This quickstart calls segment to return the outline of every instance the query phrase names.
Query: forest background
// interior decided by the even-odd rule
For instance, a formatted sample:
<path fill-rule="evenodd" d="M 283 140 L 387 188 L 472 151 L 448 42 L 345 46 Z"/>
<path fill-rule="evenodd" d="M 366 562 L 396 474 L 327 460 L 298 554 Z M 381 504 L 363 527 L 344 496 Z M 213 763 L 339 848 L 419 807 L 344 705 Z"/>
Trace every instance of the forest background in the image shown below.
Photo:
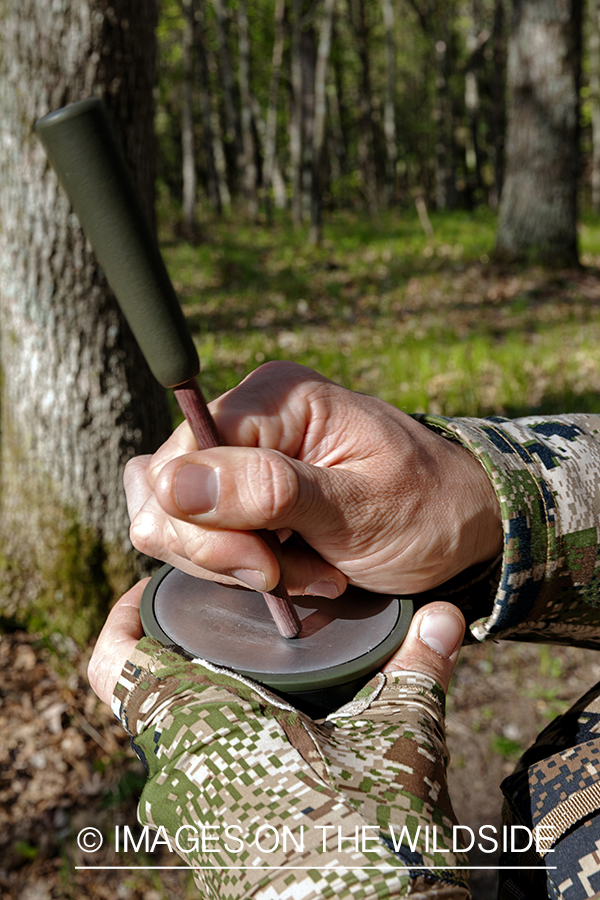
<path fill-rule="evenodd" d="M 85 661 L 108 606 L 145 563 L 132 555 L 119 483 L 126 458 L 155 448 L 177 414 L 144 371 L 91 254 L 30 130 L 36 116 L 93 92 L 104 97 L 119 129 L 146 208 L 155 214 L 161 248 L 198 346 L 205 394 L 215 397 L 265 360 L 292 358 L 351 388 L 376 395 L 405 409 L 459 415 L 600 412 L 600 6 L 596 0 L 469 0 L 164 0 L 154 21 L 150 2 L 20 2 L 3 0 L 0 64 L 1 242 L 0 294 L 1 428 L 0 602 L 2 609 L 0 712 L 0 887 L 4 896 L 21 900 L 116 896 L 125 900 L 195 896 L 187 876 L 128 870 L 100 873 L 75 866 L 174 864 L 167 853 L 119 855 L 108 841 L 101 858 L 83 854 L 75 842 L 79 828 L 96 823 L 109 835 L 115 824 L 135 825 L 135 804 L 145 777 L 117 728 L 86 686 Z M 511 645 L 466 649 L 450 696 L 451 791 L 460 820 L 472 826 L 499 823 L 499 782 L 541 728 L 600 677 L 600 666 L 593 652 Z M 474 897 L 492 898 L 494 873 L 474 873 Z M 474 857 L 471 864 L 494 865 L 498 860 Z"/>

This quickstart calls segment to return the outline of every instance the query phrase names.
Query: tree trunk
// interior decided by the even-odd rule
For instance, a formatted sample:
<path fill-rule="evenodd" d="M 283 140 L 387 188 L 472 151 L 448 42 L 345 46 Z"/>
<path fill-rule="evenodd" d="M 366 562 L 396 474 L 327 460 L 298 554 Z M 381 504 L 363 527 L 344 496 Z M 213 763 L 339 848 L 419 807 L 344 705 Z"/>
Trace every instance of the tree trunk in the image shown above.
<path fill-rule="evenodd" d="M 0 358 L 2 363 L 0 470 L 0 611 L 26 622 L 48 623 L 83 642 L 99 624 L 110 599 L 131 580 L 133 565 L 122 479 L 123 465 L 133 454 L 153 451 L 170 429 L 164 392 L 153 379 L 122 317 L 38 141 L 32 135 L 33 120 L 51 110 L 95 93 L 103 96 L 123 139 L 125 151 L 147 210 L 151 214 L 154 171 L 153 110 L 155 8 L 148 0 L 122 0 L 108 7 L 104 0 L 56 4 L 48 0 L 4 0 L 0 7 L 0 155 L 3 175 L 0 181 Z"/>
<path fill-rule="evenodd" d="M 290 154 L 290 162 L 292 177 L 292 221 L 295 228 L 299 228 L 302 223 L 302 130 L 302 91 L 303 87 L 302 76 L 301 45 L 302 21 L 302 0 L 293 0 L 293 16 L 291 50 L 291 111 L 289 119 Z"/>
<path fill-rule="evenodd" d="M 300 39 L 300 53 L 302 77 L 302 93 L 301 97 L 302 111 L 302 173 L 301 177 L 302 211 L 302 221 L 309 224 L 311 217 L 311 208 L 313 192 L 314 154 L 315 102 L 315 82 L 317 49 L 315 28 L 312 23 L 302 29 Z"/>
<path fill-rule="evenodd" d="M 346 170 L 347 156 L 347 150 L 343 124 L 343 100 L 341 67 L 338 60 L 336 66 L 336 56 L 332 53 L 332 76 L 327 85 L 327 96 L 331 131 L 330 142 L 332 149 L 330 156 L 331 176 L 333 180 L 339 179 Z M 338 33 L 336 25 L 337 20 L 335 16 L 332 25 L 332 48 L 336 44 Z"/>
<path fill-rule="evenodd" d="M 223 138 L 221 119 L 219 113 L 218 98 L 214 90 L 211 94 L 211 129 L 213 137 L 214 161 L 218 188 L 218 192 L 221 208 L 229 209 L 231 205 L 231 196 L 228 181 L 228 170 Z M 207 52 L 207 59 L 209 67 L 209 73 L 215 76 L 216 68 L 213 55 Z"/>
<path fill-rule="evenodd" d="M 312 161 L 313 167 L 311 189 L 312 193 L 311 204 L 311 225 L 309 235 L 310 242 L 314 244 L 319 243 L 321 236 L 322 193 L 321 178 L 322 159 L 325 142 L 325 131 L 327 107 L 327 73 L 331 47 L 332 24 L 335 6 L 335 0 L 324 0 L 324 6 L 317 55 L 315 78 L 315 106 Z"/>
<path fill-rule="evenodd" d="M 500 209 L 498 236 L 496 250 L 498 257 L 507 260 L 530 258 L 556 265 L 577 265 L 577 205 L 579 90 L 581 55 L 581 0 L 516 0 L 508 56 L 509 107 L 507 140 L 506 176 Z"/>
<path fill-rule="evenodd" d="M 254 93 L 251 93 L 250 97 L 253 120 L 262 154 L 263 160 L 266 160 L 267 138 L 267 128 L 259 102 Z M 276 207 L 279 209 L 285 208 L 286 204 L 285 198 L 282 203 L 281 193 L 285 194 L 285 184 L 276 153 L 272 163 L 271 180 Z M 263 162 L 263 187 L 264 185 L 264 171 L 265 165 Z M 267 212 L 269 207 L 269 203 L 267 203 Z"/>
<path fill-rule="evenodd" d="M 493 74 L 491 90 L 492 107 L 491 120 L 491 131 L 493 151 L 494 173 L 494 184 L 493 189 L 490 193 L 490 204 L 494 210 L 498 208 L 503 189 L 504 177 L 504 146 L 506 126 L 506 74 L 505 31 L 504 0 L 495 0 L 493 31 L 492 39 L 493 43 Z"/>
<path fill-rule="evenodd" d="M 215 159 L 215 138 L 213 130 L 211 93 L 205 34 L 206 30 L 204 0 L 199 0 L 198 7 L 195 12 L 194 21 L 195 42 L 197 47 L 200 73 L 200 90 L 203 138 L 205 147 L 207 174 L 207 191 L 210 203 L 220 216 L 222 212 L 222 202 Z"/>
<path fill-rule="evenodd" d="M 455 209 L 458 204 L 456 184 L 456 145 L 453 120 L 452 98 L 450 93 L 449 76 L 451 71 L 450 50 L 450 39 L 447 29 L 444 29 L 444 39 L 435 40 L 436 86 L 437 109 L 436 113 L 438 137 L 436 147 L 436 206 L 437 210 Z"/>
<path fill-rule="evenodd" d="M 274 16 L 275 20 L 275 31 L 268 99 L 268 105 L 265 128 L 264 151 L 263 184 L 266 208 L 270 214 L 270 191 L 272 185 L 276 158 L 277 115 L 279 86 L 283 56 L 285 32 L 285 13 L 286 9 L 285 0 L 276 0 Z"/>
<path fill-rule="evenodd" d="M 360 128 L 358 146 L 359 163 L 362 175 L 364 190 L 369 210 L 372 215 L 376 214 L 379 207 L 376 163 L 377 151 L 377 140 L 372 99 L 370 59 L 369 55 L 370 35 L 365 0 L 349 0 L 349 11 L 356 40 L 361 72 L 359 86 L 360 108 Z"/>
<path fill-rule="evenodd" d="M 600 0 L 590 0 L 589 13 L 589 37 L 588 44 L 590 101 L 592 110 L 591 116 L 592 124 L 592 169 L 591 173 L 592 195 L 592 207 L 595 214 L 600 214 Z"/>
<path fill-rule="evenodd" d="M 256 150 L 254 137 L 250 80 L 250 38 L 246 4 L 245 0 L 238 0 L 239 71 L 239 77 L 241 108 L 241 120 L 243 155 L 242 180 L 247 207 L 251 217 L 256 217 L 258 210 L 257 188 L 258 176 L 256 162 Z"/>
<path fill-rule="evenodd" d="M 396 132 L 395 99 L 396 75 L 396 51 L 394 35 L 394 10 L 392 0 L 381 0 L 385 33 L 386 51 L 386 90 L 384 106 L 384 129 L 386 148 L 386 197 L 388 205 L 392 202 L 396 188 L 397 139 Z"/>
<path fill-rule="evenodd" d="M 479 137 L 480 123 L 480 90 L 479 81 L 483 63 L 483 50 L 491 36 L 491 32 L 480 28 L 482 13 L 478 0 L 473 0 L 471 12 L 471 26 L 466 37 L 466 46 L 468 53 L 465 66 L 465 81 L 464 106 L 468 123 L 468 136 L 465 142 L 465 193 L 469 206 L 477 205 L 483 198 L 484 187 L 483 178 L 483 155 Z"/>
<path fill-rule="evenodd" d="M 458 194 L 456 184 L 457 152 L 454 123 L 454 105 L 450 85 L 450 77 L 453 73 L 456 54 L 456 38 L 452 27 L 456 17 L 455 3 L 451 0 L 423 4 L 417 0 L 408 0 L 417 15 L 423 32 L 431 41 L 434 54 L 435 82 L 436 86 L 434 120 L 436 124 L 435 201 L 437 209 L 454 209 L 458 204 Z"/>
<path fill-rule="evenodd" d="M 224 0 L 212 0 L 217 24 L 217 31 L 219 50 L 219 60 L 221 72 L 225 118 L 225 146 L 229 150 L 230 162 L 233 169 L 233 191 L 237 190 L 237 182 L 242 171 L 243 161 L 243 146 L 242 133 L 236 98 L 236 85 L 229 44 L 227 23 L 228 17 L 228 10 Z"/>
<path fill-rule="evenodd" d="M 183 226 L 185 236 L 191 240 L 195 235 L 196 227 L 195 217 L 197 184 L 196 175 L 196 163 L 194 139 L 193 82 L 194 0 L 183 0 L 184 26 L 182 42 L 183 79 L 181 87 L 181 99 L 182 109 L 181 120 L 182 142 L 182 204 Z"/>

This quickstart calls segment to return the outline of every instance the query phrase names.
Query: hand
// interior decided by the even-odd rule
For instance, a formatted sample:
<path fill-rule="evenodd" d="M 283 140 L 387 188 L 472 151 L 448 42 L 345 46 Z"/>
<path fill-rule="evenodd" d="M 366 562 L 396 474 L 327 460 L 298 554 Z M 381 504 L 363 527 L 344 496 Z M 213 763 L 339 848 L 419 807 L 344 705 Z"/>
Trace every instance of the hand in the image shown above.
<path fill-rule="evenodd" d="M 120 600 L 105 625 L 90 664 L 90 679 L 95 690 L 107 702 L 126 656 L 134 660 L 117 692 L 115 708 L 152 772 L 139 804 L 139 822 L 165 828 L 193 873 L 201 893 L 242 899 L 259 888 L 279 897 L 285 892 L 314 900 L 339 887 L 333 871 L 345 861 L 340 890 L 356 885 L 365 897 L 398 897 L 417 892 L 451 900 L 468 900 L 464 854 L 452 852 L 453 827 L 456 823 L 447 789 L 442 696 L 435 682 L 446 691 L 462 640 L 465 623 L 459 610 L 444 601 L 430 604 L 417 611 L 403 645 L 385 668 L 386 679 L 374 678 L 358 700 L 319 723 L 255 690 L 251 683 L 189 661 L 149 639 L 135 647 L 140 625 L 133 612 L 144 588 L 140 584 Z M 198 834 L 206 823 L 212 823 L 217 799 L 220 828 L 232 828 L 253 851 L 253 865 L 232 881 L 222 858 L 239 867 L 239 852 L 187 840 L 187 833 Z M 302 847 L 259 854 L 269 871 L 258 864 L 253 839 L 260 830 L 280 834 L 286 825 L 303 835 Z M 370 837 L 368 848 L 338 847 L 339 835 L 366 834 Z M 435 852 L 428 844 L 435 823 Z M 331 837 L 325 849 L 323 825 Z M 184 830 L 183 846 L 176 842 Z"/>
<path fill-rule="evenodd" d="M 430 676 L 446 691 L 457 659 L 464 632 L 464 620 L 460 610 L 448 603 L 440 601 L 424 606 L 415 613 L 405 640 L 395 655 L 386 665 L 384 671 L 391 673 L 406 669 L 421 672 Z M 139 614 L 139 608 L 143 591 L 148 579 L 144 579 L 122 596 L 112 609 L 97 641 L 88 668 L 88 675 L 92 688 L 100 699 L 110 705 L 113 692 L 123 666 L 131 656 L 137 643 L 144 636 Z"/>
<path fill-rule="evenodd" d="M 256 370 L 237 387 L 209 405 L 226 446 L 198 452 L 187 423 L 182 424 L 153 457 L 138 457 L 128 464 L 125 476 L 133 544 L 140 550 L 199 577 L 238 580 L 256 590 L 273 589 L 281 573 L 290 593 L 338 596 L 349 582 L 378 592 L 417 593 L 439 585 L 465 569 L 499 554 L 502 544 L 501 520 L 496 497 L 483 467 L 467 450 L 426 428 L 396 408 L 377 399 L 349 391 L 306 368 L 290 363 L 269 363 Z M 282 539 L 293 531 L 302 538 L 283 541 L 280 561 L 253 529 L 276 530 Z"/>

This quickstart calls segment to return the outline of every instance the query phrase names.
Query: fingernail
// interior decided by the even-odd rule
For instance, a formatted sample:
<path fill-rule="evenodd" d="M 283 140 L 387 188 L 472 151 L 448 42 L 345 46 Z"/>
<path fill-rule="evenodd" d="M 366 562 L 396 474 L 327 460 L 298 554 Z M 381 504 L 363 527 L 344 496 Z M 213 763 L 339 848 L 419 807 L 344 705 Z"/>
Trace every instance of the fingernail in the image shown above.
<path fill-rule="evenodd" d="M 306 594 L 313 596 L 321 596 L 330 599 L 336 599 L 340 593 L 337 586 L 333 581 L 327 580 L 323 581 L 320 581 L 309 586 L 306 590 Z"/>
<path fill-rule="evenodd" d="M 218 492 L 219 486 L 217 473 L 210 466 L 187 464 L 180 468 L 177 474 L 174 489 L 176 504 L 181 511 L 190 514 L 201 514 L 211 511 L 216 507 L 218 500 Z"/>
<path fill-rule="evenodd" d="M 441 610 L 426 614 L 423 618 L 420 625 L 419 638 L 431 649 L 442 658 L 449 659 L 459 647 L 459 643 L 462 637 L 462 624 L 456 616 L 449 612 Z"/>
<path fill-rule="evenodd" d="M 255 590 L 263 592 L 266 586 L 266 580 L 264 574 L 259 571 L 244 569 L 236 569 L 231 572 L 232 577 L 236 578 L 247 586 Z"/>

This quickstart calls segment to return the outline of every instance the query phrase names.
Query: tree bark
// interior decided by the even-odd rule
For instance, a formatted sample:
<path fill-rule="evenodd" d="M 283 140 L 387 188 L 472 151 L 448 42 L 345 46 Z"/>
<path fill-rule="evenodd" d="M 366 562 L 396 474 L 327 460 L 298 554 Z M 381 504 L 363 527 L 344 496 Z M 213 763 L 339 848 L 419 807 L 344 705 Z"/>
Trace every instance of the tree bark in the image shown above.
<path fill-rule="evenodd" d="M 184 234 L 188 238 L 194 238 L 196 229 L 196 196 L 197 188 L 194 131 L 193 86 L 194 76 L 193 67 L 194 19 L 194 0 L 183 0 L 184 27 L 183 31 L 182 44 L 183 79 L 181 87 L 181 96 L 182 112 L 181 116 L 182 146 L 182 209 Z"/>
<path fill-rule="evenodd" d="M 300 39 L 300 53 L 302 76 L 302 94 L 301 98 L 302 112 L 302 150 L 301 201 L 303 222 L 309 223 L 311 219 L 311 208 L 313 193 L 314 154 L 315 102 L 315 83 L 317 44 L 315 28 L 312 21 L 302 29 Z"/>
<path fill-rule="evenodd" d="M 231 56 L 227 26 L 229 13 L 226 3 L 222 0 L 212 0 L 216 19 L 219 50 L 219 62 L 221 70 L 225 119 L 225 145 L 229 152 L 230 162 L 233 169 L 233 191 L 235 192 L 243 164 L 243 144 L 240 117 L 236 100 L 236 84 Z"/>
<path fill-rule="evenodd" d="M 275 31 L 268 99 L 268 105 L 265 128 L 263 179 L 263 187 L 267 209 L 270 214 L 270 192 L 272 184 L 276 160 L 277 117 L 279 87 L 284 48 L 286 7 L 285 0 L 276 0 L 274 16 L 275 22 Z"/>
<path fill-rule="evenodd" d="M 295 228 L 301 227 L 302 221 L 302 120 L 302 92 L 303 88 L 301 51 L 302 15 L 302 0 L 293 0 L 293 15 L 291 49 L 291 109 L 289 125 L 290 149 L 290 163 L 292 175 L 292 221 Z"/>
<path fill-rule="evenodd" d="M 220 216 L 222 212 L 222 202 L 217 171 L 215 147 L 215 135 L 213 129 L 213 124 L 210 81 L 205 34 L 205 13 L 204 0 L 199 0 L 197 9 L 194 16 L 194 29 L 195 43 L 197 48 L 200 73 L 199 83 L 200 87 L 203 140 L 204 140 L 207 172 L 207 191 L 210 203 Z"/>
<path fill-rule="evenodd" d="M 454 123 L 454 106 L 450 84 L 450 78 L 454 70 L 456 51 L 456 38 L 452 27 L 456 12 L 454 0 L 408 0 L 417 15 L 423 32 L 431 40 L 434 56 L 436 95 L 434 116 L 437 134 L 436 146 L 435 201 L 437 209 L 455 209 L 458 204 L 458 194 L 456 184 L 457 152 Z"/>
<path fill-rule="evenodd" d="M 365 0 L 348 0 L 350 16 L 356 40 L 361 72 L 359 86 L 360 108 L 360 129 L 358 147 L 359 164 L 361 170 L 364 190 L 369 210 L 372 215 L 377 213 L 379 205 L 377 175 L 377 138 L 374 117 L 371 83 L 371 71 L 369 54 L 370 42 L 370 33 Z"/>
<path fill-rule="evenodd" d="M 327 104 L 327 75 L 331 46 L 332 27 L 335 4 L 335 0 L 324 0 L 324 5 L 317 54 L 315 77 L 315 106 L 312 161 L 313 165 L 311 191 L 311 225 L 309 233 L 309 241 L 315 245 L 321 240 L 322 197 L 321 174 L 323 152 L 325 143 Z"/>
<path fill-rule="evenodd" d="M 555 265 L 574 265 L 578 263 L 577 242 L 577 198 L 579 118 L 579 89 L 581 58 L 581 0 L 516 0 L 508 54 L 509 109 L 506 154 L 506 176 L 500 209 L 496 255 L 505 260 L 528 258 Z"/>
<path fill-rule="evenodd" d="M 4 0 L 0 5 L 0 156 L 3 174 L 0 183 L 0 359 L 2 364 L 0 470 L 0 611 L 28 623 L 33 615 L 82 641 L 99 625 L 110 599 L 131 580 L 133 565 L 128 535 L 128 517 L 121 483 L 124 464 L 133 454 L 153 451 L 170 429 L 165 395 L 148 370 L 39 143 L 31 131 L 35 119 L 53 109 L 93 94 L 103 95 L 120 134 L 146 210 L 151 215 L 154 172 L 153 107 L 155 9 L 149 0 L 121 0 L 108 7 L 104 1 L 62 3 L 59 7 L 50 0 Z"/>
<path fill-rule="evenodd" d="M 436 88 L 437 109 L 436 113 L 438 137 L 436 147 L 436 206 L 437 210 L 454 209 L 458 206 L 456 183 L 456 145 L 453 118 L 452 98 L 450 92 L 449 77 L 451 70 L 450 34 L 444 27 L 444 39 L 435 40 Z"/>
<path fill-rule="evenodd" d="M 592 135 L 592 159 L 591 174 L 592 196 L 592 208 L 596 214 L 600 213 L 600 0 L 590 0 L 589 13 L 589 32 L 588 47 L 589 69 L 589 84 L 591 109 Z"/>
<path fill-rule="evenodd" d="M 389 206 L 394 196 L 396 187 L 397 142 L 396 131 L 395 99 L 396 79 L 396 51 L 394 35 L 394 9 L 392 0 L 381 0 L 385 33 L 386 53 L 386 90 L 384 106 L 384 129 L 386 148 L 386 198 Z"/>
<path fill-rule="evenodd" d="M 505 157 L 504 146 L 506 127 L 506 70 L 504 0 L 495 0 L 492 41 L 493 45 L 493 62 L 492 67 L 493 73 L 491 89 L 492 110 L 491 115 L 491 132 L 493 151 L 494 175 L 494 187 L 490 194 L 490 204 L 494 210 L 498 208 L 503 189 L 504 177 L 504 163 Z"/>
<path fill-rule="evenodd" d="M 240 98 L 241 102 L 241 120 L 243 155 L 242 180 L 247 207 L 251 216 L 255 217 L 258 212 L 257 186 L 258 176 L 256 161 L 256 149 L 254 137 L 250 80 L 250 38 L 246 4 L 245 0 L 238 0 L 239 73 Z"/>

